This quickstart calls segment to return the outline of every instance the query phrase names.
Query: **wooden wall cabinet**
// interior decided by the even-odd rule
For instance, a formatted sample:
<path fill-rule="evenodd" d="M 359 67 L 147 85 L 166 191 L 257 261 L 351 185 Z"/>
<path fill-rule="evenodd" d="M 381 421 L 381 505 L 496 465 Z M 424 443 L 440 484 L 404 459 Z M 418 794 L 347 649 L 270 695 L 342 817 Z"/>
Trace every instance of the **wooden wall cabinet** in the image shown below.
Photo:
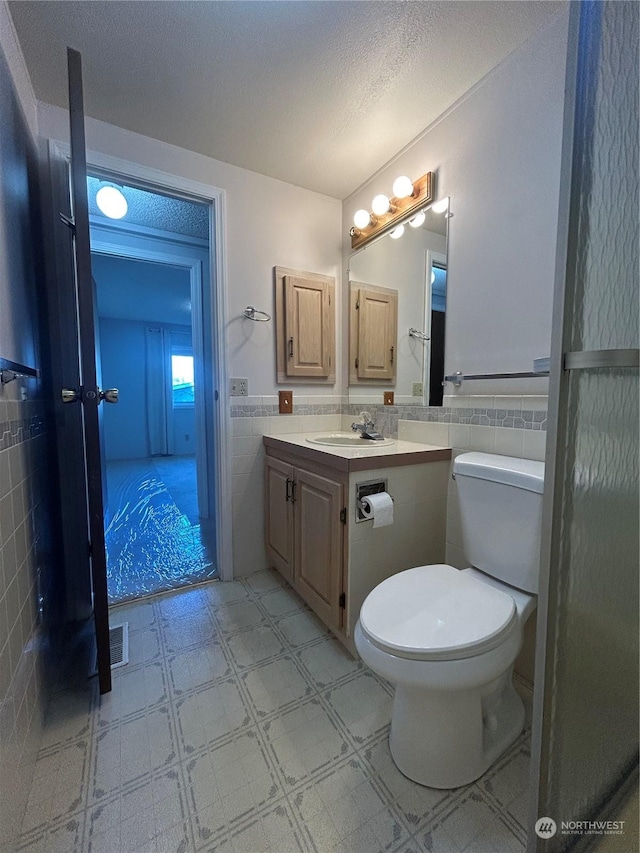
<path fill-rule="evenodd" d="M 273 564 L 306 602 L 329 627 L 339 632 L 343 626 L 344 599 L 343 590 L 343 573 L 346 537 L 345 483 L 338 475 L 336 479 L 328 477 L 311 463 L 302 465 L 299 459 L 266 454 L 266 476 L 265 525 L 267 553 Z"/>
<path fill-rule="evenodd" d="M 396 379 L 398 294 L 397 290 L 351 281 L 350 286 L 349 380 L 352 385 L 362 381 L 373 380 L 379 383 L 394 383 Z"/>
<path fill-rule="evenodd" d="M 318 274 L 275 267 L 276 307 L 277 381 L 283 383 L 292 381 L 316 382 L 326 384 L 335 384 L 335 279 Z"/>

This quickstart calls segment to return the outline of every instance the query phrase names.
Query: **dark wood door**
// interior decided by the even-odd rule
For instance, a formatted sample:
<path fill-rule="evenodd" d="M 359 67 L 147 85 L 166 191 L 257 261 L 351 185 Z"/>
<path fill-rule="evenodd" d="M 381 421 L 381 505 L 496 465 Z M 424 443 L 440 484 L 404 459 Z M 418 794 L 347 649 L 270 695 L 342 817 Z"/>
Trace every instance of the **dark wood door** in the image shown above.
<path fill-rule="evenodd" d="M 88 543 L 97 652 L 97 664 L 100 693 L 111 691 L 111 680 L 106 561 L 104 529 L 103 491 L 99 415 L 99 408 L 103 395 L 97 380 L 94 296 L 91 265 L 82 75 L 81 55 L 76 51 L 68 48 L 69 103 L 71 151 L 70 171 L 72 223 L 77 311 L 77 334 L 80 371 L 80 387 L 69 390 L 76 393 L 71 402 L 81 403 L 85 469 L 85 486 L 89 543 Z"/>

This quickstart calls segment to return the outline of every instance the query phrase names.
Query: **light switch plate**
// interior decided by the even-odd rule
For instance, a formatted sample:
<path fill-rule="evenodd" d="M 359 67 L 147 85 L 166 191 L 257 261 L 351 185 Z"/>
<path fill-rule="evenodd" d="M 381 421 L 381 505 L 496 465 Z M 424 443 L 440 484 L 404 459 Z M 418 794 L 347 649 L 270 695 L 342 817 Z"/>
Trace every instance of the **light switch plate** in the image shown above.
<path fill-rule="evenodd" d="M 422 382 L 413 382 L 412 385 L 412 396 L 417 397 L 422 397 L 424 393 L 424 386 Z"/>
<path fill-rule="evenodd" d="M 245 397 L 248 396 L 248 378 L 231 378 L 229 381 L 229 396 L 241 396 Z"/>

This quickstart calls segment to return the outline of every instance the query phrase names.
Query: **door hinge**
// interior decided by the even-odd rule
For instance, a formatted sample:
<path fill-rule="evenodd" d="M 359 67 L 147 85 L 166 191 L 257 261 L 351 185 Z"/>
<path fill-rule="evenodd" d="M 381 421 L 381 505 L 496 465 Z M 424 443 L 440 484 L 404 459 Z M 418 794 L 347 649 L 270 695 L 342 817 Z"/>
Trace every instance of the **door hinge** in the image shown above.
<path fill-rule="evenodd" d="M 70 229 L 74 234 L 76 229 L 76 228 L 74 219 L 71 218 L 60 212 L 59 215 L 60 221 Z"/>
<path fill-rule="evenodd" d="M 348 523 L 347 522 L 347 509 L 345 506 L 340 512 L 340 521 L 344 524 Z"/>
<path fill-rule="evenodd" d="M 346 608 L 346 595 L 344 592 L 340 594 L 339 599 L 339 606 L 342 610 Z"/>

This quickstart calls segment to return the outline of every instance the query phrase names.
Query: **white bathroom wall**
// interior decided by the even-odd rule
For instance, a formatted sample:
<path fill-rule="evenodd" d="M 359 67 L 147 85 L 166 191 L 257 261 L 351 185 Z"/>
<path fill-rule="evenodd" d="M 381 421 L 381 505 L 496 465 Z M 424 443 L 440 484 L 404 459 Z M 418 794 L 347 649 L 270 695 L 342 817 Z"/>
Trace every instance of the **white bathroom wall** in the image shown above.
<path fill-rule="evenodd" d="M 228 276 L 228 333 L 229 376 L 248 378 L 250 395 L 277 394 L 275 360 L 274 323 L 255 323 L 240 317 L 248 304 L 274 314 L 273 267 L 277 265 L 335 276 L 339 284 L 341 248 L 341 203 L 336 200 L 89 118 L 86 122 L 87 146 L 89 150 L 226 190 L 226 257 Z M 38 107 L 38 125 L 40 137 L 66 141 L 68 137 L 68 118 L 65 110 L 39 102 Z M 336 396 L 337 386 L 299 386 L 299 394 Z M 337 372 L 341 375 L 341 351 L 337 349 Z M 338 303 L 336 319 L 339 328 L 342 321 L 341 307 Z M 91 111 L 90 99 L 87 103 L 87 113 Z"/>
<path fill-rule="evenodd" d="M 451 217 L 449 239 L 446 347 L 446 372 L 481 373 L 531 370 L 533 358 L 549 355 L 555 255 L 568 13 L 563 11 L 488 75 L 421 136 L 344 203 L 343 237 L 346 262 L 350 251 L 348 233 L 354 211 L 361 207 L 369 209 L 373 196 L 381 192 L 390 194 L 394 178 L 403 173 L 415 178 L 430 170 L 437 173 L 437 197 L 451 196 Z M 546 394 L 546 381 L 534 379 L 516 383 L 495 382 L 474 383 L 473 390 L 464 387 L 462 394 Z"/>

